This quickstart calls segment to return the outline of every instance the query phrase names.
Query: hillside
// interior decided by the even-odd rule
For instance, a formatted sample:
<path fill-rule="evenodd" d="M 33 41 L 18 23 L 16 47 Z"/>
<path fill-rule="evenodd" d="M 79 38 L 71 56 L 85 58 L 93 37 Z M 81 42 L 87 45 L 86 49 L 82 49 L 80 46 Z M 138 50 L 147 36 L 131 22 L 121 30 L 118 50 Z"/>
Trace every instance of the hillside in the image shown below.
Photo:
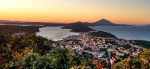
<path fill-rule="evenodd" d="M 35 32 L 39 32 L 39 27 L 37 26 L 22 26 L 8 25 L 0 25 L 0 31 L 1 33 L 10 34 L 21 32 L 26 32 L 28 34 L 34 34 Z"/>
<path fill-rule="evenodd" d="M 110 38 L 118 38 L 116 36 L 110 33 L 105 32 L 101 31 L 96 31 L 98 32 L 90 32 L 89 35 L 96 37 L 97 37 Z"/>
<path fill-rule="evenodd" d="M 68 24 L 63 27 L 63 29 L 71 29 L 72 32 L 85 32 L 94 31 L 94 30 L 90 28 L 83 23 L 81 22 L 77 22 L 69 24 Z"/>

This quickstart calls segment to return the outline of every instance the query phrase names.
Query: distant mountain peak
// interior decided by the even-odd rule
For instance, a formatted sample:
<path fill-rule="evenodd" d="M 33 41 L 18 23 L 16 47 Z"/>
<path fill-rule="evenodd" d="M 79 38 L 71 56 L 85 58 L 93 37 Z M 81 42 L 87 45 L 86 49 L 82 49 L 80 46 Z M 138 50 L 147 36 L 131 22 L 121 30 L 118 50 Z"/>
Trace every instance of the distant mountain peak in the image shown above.
<path fill-rule="evenodd" d="M 110 21 L 106 19 L 102 19 L 94 23 L 97 25 L 113 25 L 115 24 Z"/>
<path fill-rule="evenodd" d="M 103 22 L 108 22 L 112 23 L 112 22 L 106 19 L 102 19 L 98 21 Z"/>
<path fill-rule="evenodd" d="M 71 24 L 83 24 L 83 22 L 79 21 L 75 22 Z"/>

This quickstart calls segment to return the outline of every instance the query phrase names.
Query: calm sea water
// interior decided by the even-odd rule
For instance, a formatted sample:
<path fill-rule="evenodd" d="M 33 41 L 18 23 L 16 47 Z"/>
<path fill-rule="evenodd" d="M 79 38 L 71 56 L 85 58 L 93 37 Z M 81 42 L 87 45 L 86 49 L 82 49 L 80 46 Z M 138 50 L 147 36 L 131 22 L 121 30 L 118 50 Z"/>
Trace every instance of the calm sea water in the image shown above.
<path fill-rule="evenodd" d="M 119 38 L 123 39 L 132 40 L 146 40 L 150 41 L 150 27 L 138 26 L 97 26 L 93 27 L 90 27 L 96 30 L 108 32 L 113 34 Z"/>
<path fill-rule="evenodd" d="M 113 34 L 119 38 L 121 39 L 134 40 L 146 40 L 150 41 L 150 27 L 134 26 L 97 26 L 93 27 L 90 27 L 96 30 L 108 32 Z M 66 36 L 73 35 L 78 35 L 79 33 L 70 32 L 70 29 L 61 29 L 61 25 L 60 27 L 46 27 L 40 28 L 40 32 L 36 33 L 37 35 L 45 37 L 49 39 L 56 40 L 54 41 L 60 40 L 66 37 Z"/>
<path fill-rule="evenodd" d="M 55 41 L 60 40 L 61 40 L 67 36 L 74 35 L 78 35 L 79 33 L 70 32 L 70 29 L 61 29 L 61 26 L 57 27 L 59 26 L 55 27 L 46 27 L 40 28 L 40 32 L 36 33 L 36 35 L 48 38 L 49 39 L 51 39 Z"/>

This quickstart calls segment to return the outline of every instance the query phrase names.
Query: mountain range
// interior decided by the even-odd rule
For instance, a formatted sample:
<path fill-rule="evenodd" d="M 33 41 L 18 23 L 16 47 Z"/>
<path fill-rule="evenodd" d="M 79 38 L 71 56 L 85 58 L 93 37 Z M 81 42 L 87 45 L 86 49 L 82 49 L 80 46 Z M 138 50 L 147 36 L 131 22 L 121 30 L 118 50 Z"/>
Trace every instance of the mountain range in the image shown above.
<path fill-rule="evenodd" d="M 30 22 L 16 21 L 12 21 L 4 20 L 0 20 L 0 24 L 26 24 L 35 25 L 39 25 L 52 26 L 62 26 L 69 25 L 65 23 L 57 23 L 43 22 Z M 100 20 L 92 23 L 86 22 L 80 22 L 81 23 L 82 23 L 88 26 L 130 26 L 132 25 L 120 24 L 116 24 L 106 19 L 102 19 Z M 78 22 L 74 22 L 73 24 L 75 23 L 79 23 Z M 72 24 L 73 23 L 71 23 L 68 24 Z"/>
<path fill-rule="evenodd" d="M 111 21 L 105 19 L 101 19 L 103 20 L 100 20 L 96 22 L 92 23 L 84 22 L 76 22 L 67 24 L 62 28 L 65 29 L 71 29 L 72 32 L 83 32 L 96 31 L 92 29 L 88 26 L 129 26 L 131 25 L 120 24 L 116 24 L 111 22 Z"/>

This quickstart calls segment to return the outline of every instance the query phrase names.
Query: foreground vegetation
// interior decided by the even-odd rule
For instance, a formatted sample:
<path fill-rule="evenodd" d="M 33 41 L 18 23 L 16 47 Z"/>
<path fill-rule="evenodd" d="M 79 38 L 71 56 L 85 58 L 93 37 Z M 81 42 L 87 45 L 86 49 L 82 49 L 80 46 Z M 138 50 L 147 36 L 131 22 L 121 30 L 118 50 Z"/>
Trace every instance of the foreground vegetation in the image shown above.
<path fill-rule="evenodd" d="M 79 56 L 75 51 L 64 48 L 63 49 L 59 47 L 60 46 L 56 43 L 50 40 L 48 40 L 39 36 L 32 35 L 20 36 L 15 36 L 0 34 L 0 68 L 9 69 L 7 68 L 28 69 L 48 69 L 52 68 L 61 69 L 66 69 L 71 68 L 71 67 L 76 65 L 77 66 L 83 63 L 83 64 L 88 63 L 87 61 L 91 59 L 87 58 L 88 54 L 84 53 L 86 54 L 81 58 Z M 85 56 L 85 58 L 83 57 Z"/>
<path fill-rule="evenodd" d="M 145 50 L 141 52 L 140 56 L 135 57 L 131 57 L 127 58 L 116 64 L 114 64 L 114 69 L 149 69 L 150 67 L 150 50 L 146 49 Z"/>
<path fill-rule="evenodd" d="M 83 56 L 78 54 L 73 50 L 68 49 L 64 48 L 60 48 L 59 44 L 57 44 L 57 43 L 42 37 L 33 35 L 15 36 L 0 34 L 0 69 L 70 69 L 68 68 L 78 69 L 78 67 L 85 69 L 85 68 L 89 69 L 92 68 L 96 68 L 104 67 L 108 66 L 103 61 L 99 60 L 98 61 L 93 59 L 95 58 L 90 54 L 86 53 L 83 52 Z M 132 66 L 131 67 L 136 69 L 139 64 L 141 68 L 147 68 L 150 61 L 150 50 L 143 50 L 145 51 L 141 51 L 141 55 L 139 57 L 135 57 L 131 59 L 126 59 L 114 65 L 113 67 L 116 67 L 116 69 L 121 69 L 128 68 L 128 66 Z M 131 63 L 130 64 L 130 65 L 127 64 Z"/>

